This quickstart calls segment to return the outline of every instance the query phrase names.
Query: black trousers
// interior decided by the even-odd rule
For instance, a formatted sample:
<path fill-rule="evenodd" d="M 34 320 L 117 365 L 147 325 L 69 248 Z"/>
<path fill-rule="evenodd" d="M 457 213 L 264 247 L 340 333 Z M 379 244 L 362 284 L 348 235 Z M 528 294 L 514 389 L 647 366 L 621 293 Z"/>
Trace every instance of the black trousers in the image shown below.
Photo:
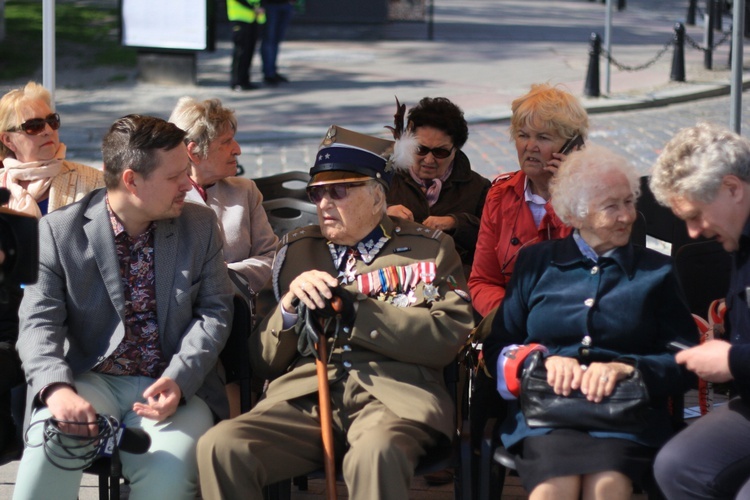
<path fill-rule="evenodd" d="M 231 77 L 230 86 L 240 85 L 245 86 L 250 84 L 251 78 L 250 74 L 252 61 L 260 31 L 258 23 L 233 22 L 233 41 L 234 45 L 231 72 Z"/>
<path fill-rule="evenodd" d="M 15 430 L 11 413 L 11 391 L 15 386 L 23 381 L 23 375 L 20 368 L 20 363 L 13 344 L 9 342 L 0 342 L 0 453 L 4 450 L 6 446 L 13 438 Z M 19 421 L 18 425 L 22 425 Z"/>

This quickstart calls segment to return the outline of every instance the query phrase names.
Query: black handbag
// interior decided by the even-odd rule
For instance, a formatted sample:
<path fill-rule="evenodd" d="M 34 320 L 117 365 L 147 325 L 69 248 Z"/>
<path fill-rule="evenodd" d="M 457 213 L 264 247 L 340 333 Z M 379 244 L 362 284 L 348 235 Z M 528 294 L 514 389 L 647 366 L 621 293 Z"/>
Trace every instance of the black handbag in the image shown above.
<path fill-rule="evenodd" d="M 612 394 L 604 398 L 598 404 L 587 400 L 585 395 L 579 390 L 572 391 L 569 396 L 555 395 L 553 387 L 547 383 L 547 372 L 541 352 L 534 352 L 522 376 L 522 383 L 520 395 L 520 406 L 529 427 L 544 427 L 625 432 L 640 432 L 646 427 L 646 414 L 649 404 L 648 392 L 639 369 L 635 369 L 629 377 L 618 382 Z"/>

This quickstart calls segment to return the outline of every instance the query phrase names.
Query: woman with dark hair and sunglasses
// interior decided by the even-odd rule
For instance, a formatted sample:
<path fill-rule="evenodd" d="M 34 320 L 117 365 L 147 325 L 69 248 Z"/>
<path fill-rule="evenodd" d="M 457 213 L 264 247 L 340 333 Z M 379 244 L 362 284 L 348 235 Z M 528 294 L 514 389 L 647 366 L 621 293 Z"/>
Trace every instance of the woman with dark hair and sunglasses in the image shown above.
<path fill-rule="evenodd" d="M 474 308 L 484 318 L 499 306 L 505 296 L 505 290 L 520 250 L 538 242 L 567 236 L 572 231 L 556 215 L 550 203 L 549 183 L 568 152 L 579 147 L 575 141 L 585 139 L 589 125 L 587 113 L 576 97 L 566 91 L 548 84 L 534 84 L 528 93 L 513 101 L 510 134 L 517 151 L 520 170 L 500 176 L 494 180 L 484 206 L 469 283 Z"/>
<path fill-rule="evenodd" d="M 468 126 L 462 110 L 448 99 L 441 97 L 434 98 L 426 97 L 408 112 L 407 121 L 417 140 L 417 150 L 416 161 L 408 171 L 400 171 L 394 177 L 387 199 L 389 215 L 419 222 L 428 227 L 441 230 L 452 236 L 461 259 L 467 277 L 471 267 L 485 198 L 490 186 L 490 181 L 472 170 L 468 157 L 461 150 L 468 138 Z"/>
<path fill-rule="evenodd" d="M 9 208 L 38 218 L 65 205 L 75 202 L 94 189 L 104 186 L 102 172 L 94 168 L 64 160 L 66 148 L 59 138 L 58 131 L 61 123 L 59 115 L 53 111 L 49 92 L 36 82 L 30 82 L 23 87 L 9 91 L 0 100 L 0 159 L 3 167 L 0 171 L 0 186 L 10 190 Z"/>

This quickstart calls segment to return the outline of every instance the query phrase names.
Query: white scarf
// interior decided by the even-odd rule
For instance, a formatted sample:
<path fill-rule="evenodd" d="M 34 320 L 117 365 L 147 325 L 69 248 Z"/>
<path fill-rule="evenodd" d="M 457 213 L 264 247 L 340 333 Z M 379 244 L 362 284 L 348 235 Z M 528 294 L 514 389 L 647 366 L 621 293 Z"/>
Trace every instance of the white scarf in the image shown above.
<path fill-rule="evenodd" d="M 8 207 L 14 210 L 40 218 L 42 214 L 37 202 L 45 197 L 54 178 L 61 170 L 67 147 L 61 142 L 53 159 L 43 161 L 21 162 L 14 158 L 10 157 L 3 159 L 4 169 L 0 170 L 0 184 L 10 190 L 11 196 Z M 21 186 L 21 181 L 30 181 L 26 188 Z"/>

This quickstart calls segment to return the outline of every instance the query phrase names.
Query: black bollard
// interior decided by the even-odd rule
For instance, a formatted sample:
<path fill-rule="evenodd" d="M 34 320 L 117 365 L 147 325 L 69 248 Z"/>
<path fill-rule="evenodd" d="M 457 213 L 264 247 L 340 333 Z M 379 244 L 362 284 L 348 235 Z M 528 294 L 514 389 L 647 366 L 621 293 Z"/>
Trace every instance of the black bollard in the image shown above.
<path fill-rule="evenodd" d="M 696 25 L 696 16 L 697 0 L 689 0 L 689 4 L 686 19 L 686 24 L 692 26 Z"/>
<path fill-rule="evenodd" d="M 600 80 L 599 59 L 601 52 L 601 37 L 596 33 L 592 33 L 590 40 L 589 62 L 584 92 L 585 95 L 591 97 L 600 97 Z"/>
<path fill-rule="evenodd" d="M 723 14 L 725 10 L 724 0 L 715 0 L 713 3 L 714 8 L 714 12 L 712 14 L 712 24 L 714 29 L 718 31 L 722 31 L 723 27 Z"/>
<path fill-rule="evenodd" d="M 717 9 L 715 7 L 715 0 L 707 0 L 706 13 L 708 16 L 705 20 L 706 25 L 705 28 L 705 35 L 704 39 L 706 48 L 704 52 L 704 68 L 708 70 L 712 69 L 713 44 L 714 39 L 713 30 L 713 19 Z"/>
<path fill-rule="evenodd" d="M 685 31 L 684 25 L 681 23 L 676 23 L 674 29 L 675 33 L 674 40 L 674 49 L 670 80 L 680 82 L 685 82 L 685 60 L 684 53 Z"/>
<path fill-rule="evenodd" d="M 617 5 L 618 12 L 619 11 L 625 10 L 626 6 L 626 0 L 618 0 Z"/>

